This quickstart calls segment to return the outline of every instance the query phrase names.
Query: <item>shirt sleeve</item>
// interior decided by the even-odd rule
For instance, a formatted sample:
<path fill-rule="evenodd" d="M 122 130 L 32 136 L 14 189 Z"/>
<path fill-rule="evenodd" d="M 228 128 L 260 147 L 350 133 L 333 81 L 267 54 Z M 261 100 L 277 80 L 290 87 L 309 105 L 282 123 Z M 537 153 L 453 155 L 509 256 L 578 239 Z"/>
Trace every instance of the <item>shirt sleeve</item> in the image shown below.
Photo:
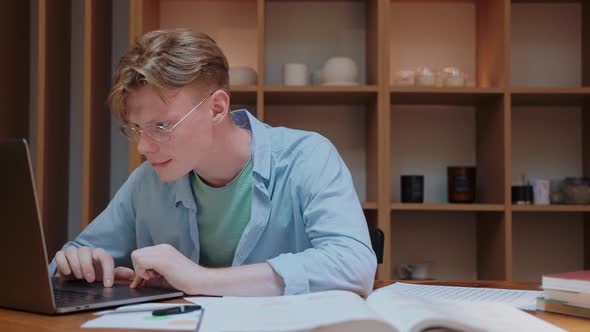
<path fill-rule="evenodd" d="M 300 195 L 306 232 L 313 247 L 298 253 L 289 253 L 280 255 L 267 261 L 283 279 L 285 285 L 284 294 L 288 295 L 327 290 L 345 290 L 352 291 L 362 296 L 368 295 L 372 291 L 377 264 L 376 256 L 371 245 L 367 224 L 348 169 L 335 148 L 327 139 L 323 139 L 318 145 L 303 157 L 297 173 L 300 184 Z"/>
<path fill-rule="evenodd" d="M 93 248 L 103 248 L 114 258 L 115 266 L 124 266 L 131 267 L 130 253 L 136 248 L 135 216 L 134 201 L 136 197 L 135 193 L 138 191 L 139 179 L 142 172 L 142 166 L 139 166 L 128 178 L 118 191 L 105 209 L 72 241 L 67 242 L 61 250 L 64 250 L 71 246 L 79 247 L 86 246 Z M 55 259 L 53 259 L 49 265 L 49 271 L 50 275 L 54 275 L 57 269 Z"/>

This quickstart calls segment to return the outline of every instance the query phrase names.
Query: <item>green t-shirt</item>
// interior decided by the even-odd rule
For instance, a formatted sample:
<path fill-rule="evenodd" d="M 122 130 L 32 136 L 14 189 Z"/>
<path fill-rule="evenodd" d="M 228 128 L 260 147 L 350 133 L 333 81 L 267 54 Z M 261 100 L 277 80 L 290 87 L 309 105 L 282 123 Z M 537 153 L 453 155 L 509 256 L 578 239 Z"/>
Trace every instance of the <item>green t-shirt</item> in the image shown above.
<path fill-rule="evenodd" d="M 190 173 L 190 179 L 197 208 L 197 218 L 200 246 L 200 265 L 208 267 L 228 267 L 232 265 L 233 260 L 238 243 L 246 226 L 250 220 L 252 192 L 252 175 L 253 163 L 251 158 L 246 165 L 234 180 L 224 187 L 220 188 L 214 188 L 204 183 L 202 179 L 193 172 Z"/>

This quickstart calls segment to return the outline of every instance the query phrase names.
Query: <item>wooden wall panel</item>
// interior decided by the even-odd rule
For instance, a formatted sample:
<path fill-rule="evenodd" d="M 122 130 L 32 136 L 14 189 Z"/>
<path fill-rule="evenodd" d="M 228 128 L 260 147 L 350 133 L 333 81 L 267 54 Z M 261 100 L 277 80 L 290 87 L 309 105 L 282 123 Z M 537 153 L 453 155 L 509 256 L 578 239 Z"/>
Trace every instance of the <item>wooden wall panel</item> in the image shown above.
<path fill-rule="evenodd" d="M 586 87 L 590 87 L 590 0 L 584 0 L 582 3 L 582 84 Z"/>
<path fill-rule="evenodd" d="M 83 132 L 82 189 L 82 212 L 81 229 L 85 227 L 108 205 L 109 195 L 110 141 L 110 113 L 106 106 L 106 101 L 110 86 L 111 28 L 111 0 L 86 0 L 84 4 L 84 43 Z"/>
<path fill-rule="evenodd" d="M 69 101 L 70 79 L 70 55 L 71 5 L 69 0 L 38 0 L 38 83 L 36 176 L 39 204 L 41 212 L 49 258 L 67 241 L 68 174 L 69 170 Z"/>
<path fill-rule="evenodd" d="M 506 64 L 510 62 L 505 56 L 506 40 L 506 32 L 509 27 L 509 18 L 507 14 L 509 10 L 510 4 L 510 0 L 482 0 L 477 2 L 477 50 L 476 54 L 477 58 L 477 71 L 476 84 L 480 87 L 504 87 L 509 76 L 506 70 Z"/>
<path fill-rule="evenodd" d="M 158 0 L 130 0 L 130 45 L 132 45 L 137 37 L 139 37 L 146 32 L 158 29 L 159 28 L 160 4 Z M 137 143 L 130 142 L 128 148 L 128 169 L 130 173 L 142 163 L 145 159 L 137 152 Z"/>
<path fill-rule="evenodd" d="M 0 6 L 0 38 L 6 51 L 0 52 L 0 61 L 3 65 L 2 74 L 0 78 L 0 138 L 29 138 L 29 63 L 30 39 L 26 37 L 30 35 L 30 1 L 1 1 Z"/>

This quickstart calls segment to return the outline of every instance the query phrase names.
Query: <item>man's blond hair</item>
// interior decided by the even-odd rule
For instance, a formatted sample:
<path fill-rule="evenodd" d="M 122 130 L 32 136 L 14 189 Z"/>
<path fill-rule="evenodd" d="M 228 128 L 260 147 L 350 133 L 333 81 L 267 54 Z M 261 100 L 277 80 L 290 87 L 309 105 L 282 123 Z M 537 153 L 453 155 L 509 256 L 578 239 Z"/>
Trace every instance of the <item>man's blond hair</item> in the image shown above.
<path fill-rule="evenodd" d="M 203 33 L 195 33 L 187 29 L 168 29 L 148 32 L 136 40 L 134 44 L 120 60 L 115 73 L 114 83 L 108 98 L 108 103 L 112 112 L 118 120 L 124 123 L 127 121 L 126 98 L 132 89 L 147 85 L 151 86 L 161 93 L 165 90 L 171 90 L 184 87 L 193 83 L 200 87 L 207 88 L 222 89 L 229 93 L 229 86 L 228 63 L 222 51 L 211 37 Z"/>

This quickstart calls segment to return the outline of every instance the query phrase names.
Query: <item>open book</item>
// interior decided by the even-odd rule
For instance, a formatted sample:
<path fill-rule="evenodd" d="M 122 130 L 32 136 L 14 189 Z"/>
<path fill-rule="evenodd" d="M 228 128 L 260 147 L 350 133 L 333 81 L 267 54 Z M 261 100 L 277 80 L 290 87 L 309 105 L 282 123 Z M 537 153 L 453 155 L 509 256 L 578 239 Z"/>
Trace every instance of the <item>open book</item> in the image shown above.
<path fill-rule="evenodd" d="M 248 298 L 226 297 L 221 298 L 203 297 L 193 297 L 185 299 L 204 306 L 207 312 L 202 322 L 200 331 L 206 332 L 221 331 L 345 331 L 410 332 L 442 330 L 463 331 L 564 331 L 514 307 L 503 303 L 466 302 L 442 300 L 434 300 L 401 292 L 393 285 L 376 290 L 370 294 L 366 300 L 353 293 L 344 291 L 329 291 L 293 296 Z"/>

